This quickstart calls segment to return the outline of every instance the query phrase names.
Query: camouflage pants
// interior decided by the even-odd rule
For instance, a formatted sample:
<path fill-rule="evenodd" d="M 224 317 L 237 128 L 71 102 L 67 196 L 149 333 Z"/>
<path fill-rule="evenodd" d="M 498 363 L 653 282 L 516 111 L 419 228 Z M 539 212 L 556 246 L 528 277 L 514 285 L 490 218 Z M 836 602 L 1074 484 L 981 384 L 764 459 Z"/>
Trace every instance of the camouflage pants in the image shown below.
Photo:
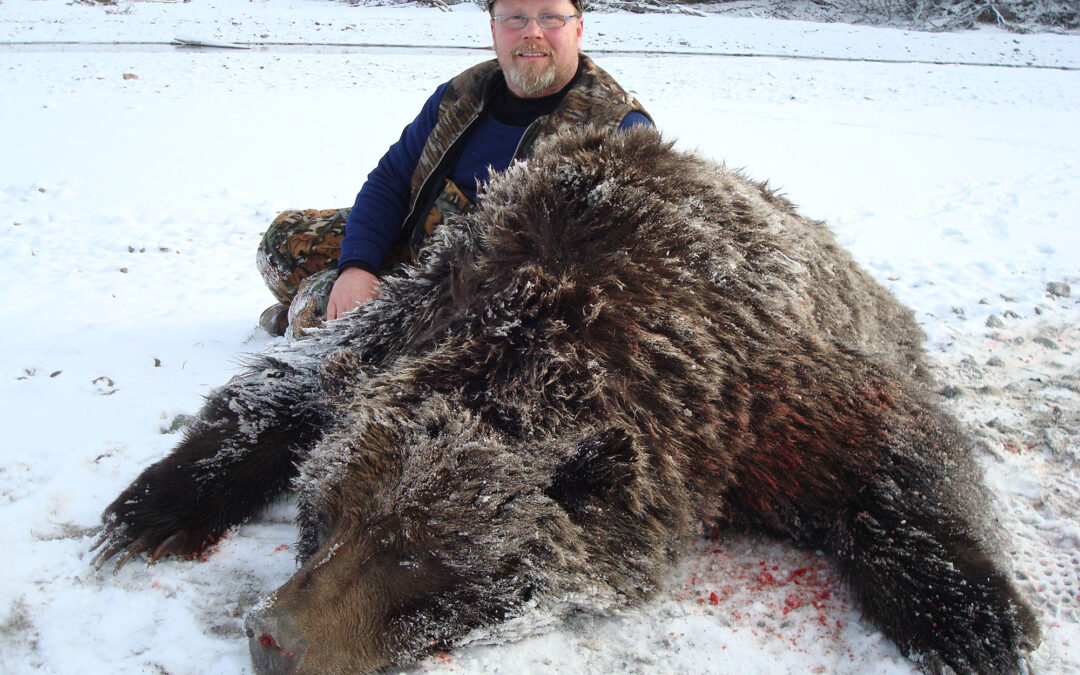
<path fill-rule="evenodd" d="M 267 285 L 279 302 L 288 307 L 288 328 L 285 335 L 293 339 L 301 337 L 305 329 L 320 326 L 325 319 L 329 297 L 338 276 L 337 264 L 350 208 L 321 210 L 289 210 L 278 215 L 264 234 L 257 253 L 257 266 Z M 423 223 L 422 232 L 412 239 L 404 241 L 389 257 L 383 268 L 384 273 L 400 263 L 414 259 L 422 240 L 450 214 L 460 214 L 470 209 L 472 204 L 456 185 L 448 180 Z"/>
<path fill-rule="evenodd" d="M 303 329 L 317 326 L 324 320 L 329 296 L 337 276 L 337 264 L 349 208 L 323 210 L 285 211 L 277 216 L 268 228 L 258 248 L 256 261 L 259 271 L 267 285 L 278 301 L 289 308 L 289 337 L 300 337 Z"/>

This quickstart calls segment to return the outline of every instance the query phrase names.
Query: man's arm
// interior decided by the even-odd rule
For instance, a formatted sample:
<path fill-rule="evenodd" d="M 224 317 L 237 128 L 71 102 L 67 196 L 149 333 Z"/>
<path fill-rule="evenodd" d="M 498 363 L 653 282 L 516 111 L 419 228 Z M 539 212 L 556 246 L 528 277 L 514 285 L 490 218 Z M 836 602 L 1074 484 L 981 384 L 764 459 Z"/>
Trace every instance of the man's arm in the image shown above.
<path fill-rule="evenodd" d="M 383 156 L 359 192 L 347 222 L 339 259 L 340 274 L 332 290 L 327 307 L 327 319 L 336 319 L 363 303 L 377 296 L 379 288 L 377 274 L 397 238 L 400 226 L 409 206 L 412 176 L 427 139 L 437 120 L 437 111 L 448 82 L 440 86 L 427 101 L 417 117 L 404 129 L 400 138 Z"/>

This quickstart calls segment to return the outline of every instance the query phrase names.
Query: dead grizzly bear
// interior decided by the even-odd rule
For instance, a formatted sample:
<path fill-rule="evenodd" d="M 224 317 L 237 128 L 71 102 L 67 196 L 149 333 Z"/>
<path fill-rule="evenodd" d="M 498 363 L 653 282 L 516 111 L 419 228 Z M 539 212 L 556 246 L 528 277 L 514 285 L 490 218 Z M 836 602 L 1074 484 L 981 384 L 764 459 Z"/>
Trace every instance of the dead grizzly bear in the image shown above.
<path fill-rule="evenodd" d="M 189 554 L 253 514 L 289 485 L 298 490 L 301 569 L 246 620 L 253 662 L 262 673 L 366 673 L 459 644 L 469 634 L 581 609 L 601 612 L 639 602 L 654 590 L 686 536 L 702 524 L 757 529 L 830 554 L 851 584 L 867 617 L 928 669 L 949 665 L 958 672 L 1018 672 L 1038 638 L 1037 625 L 988 538 L 988 503 L 964 433 L 931 401 L 921 377 L 921 333 L 909 312 L 858 267 L 822 224 L 798 216 L 790 203 L 726 168 L 672 148 L 653 130 L 618 133 L 580 132 L 551 139 L 489 184 L 477 211 L 440 229 L 418 265 L 385 282 L 382 298 L 309 337 L 262 358 L 213 394 L 174 452 L 142 473 L 105 511 L 97 565 L 114 556 Z"/>

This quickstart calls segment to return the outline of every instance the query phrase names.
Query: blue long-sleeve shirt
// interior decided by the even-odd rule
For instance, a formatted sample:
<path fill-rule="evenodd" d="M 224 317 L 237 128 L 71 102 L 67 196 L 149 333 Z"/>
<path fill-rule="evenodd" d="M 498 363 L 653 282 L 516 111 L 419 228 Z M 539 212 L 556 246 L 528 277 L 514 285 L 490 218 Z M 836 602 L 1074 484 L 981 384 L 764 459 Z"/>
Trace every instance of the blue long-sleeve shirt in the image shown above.
<path fill-rule="evenodd" d="M 437 121 L 438 108 L 449 81 L 438 87 L 425 103 L 417 117 L 405 127 L 399 140 L 390 147 L 372 171 L 358 194 L 346 225 L 346 232 L 341 245 L 339 268 L 358 266 L 374 273 L 378 272 L 395 244 L 410 204 L 412 177 L 426 142 Z M 500 121 L 489 111 L 485 111 L 467 139 L 449 177 L 468 198 L 475 203 L 478 183 L 487 182 L 490 168 L 500 172 L 508 167 L 529 124 L 520 125 Z M 651 124 L 649 118 L 639 112 L 630 112 L 621 122 L 622 129 L 639 124 Z"/>

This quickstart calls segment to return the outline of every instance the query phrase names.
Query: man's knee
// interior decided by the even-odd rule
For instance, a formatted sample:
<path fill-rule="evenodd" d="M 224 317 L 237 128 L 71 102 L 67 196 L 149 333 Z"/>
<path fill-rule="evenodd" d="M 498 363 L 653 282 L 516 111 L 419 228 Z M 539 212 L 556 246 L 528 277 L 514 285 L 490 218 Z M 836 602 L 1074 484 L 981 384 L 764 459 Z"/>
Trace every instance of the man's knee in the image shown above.
<path fill-rule="evenodd" d="M 287 335 L 294 340 L 303 336 L 307 329 L 321 326 L 326 317 L 326 311 L 330 294 L 338 277 L 337 269 L 327 269 L 311 275 L 298 284 L 298 289 L 293 298 L 288 310 L 288 324 Z"/>
<path fill-rule="evenodd" d="M 284 211 L 276 217 L 264 233 L 257 252 L 257 266 L 267 285 L 281 303 L 289 304 L 297 292 L 300 283 L 309 276 L 330 269 L 335 269 L 340 255 L 340 246 L 349 212 L 348 208 L 320 210 L 310 209 L 301 211 L 295 210 Z"/>

